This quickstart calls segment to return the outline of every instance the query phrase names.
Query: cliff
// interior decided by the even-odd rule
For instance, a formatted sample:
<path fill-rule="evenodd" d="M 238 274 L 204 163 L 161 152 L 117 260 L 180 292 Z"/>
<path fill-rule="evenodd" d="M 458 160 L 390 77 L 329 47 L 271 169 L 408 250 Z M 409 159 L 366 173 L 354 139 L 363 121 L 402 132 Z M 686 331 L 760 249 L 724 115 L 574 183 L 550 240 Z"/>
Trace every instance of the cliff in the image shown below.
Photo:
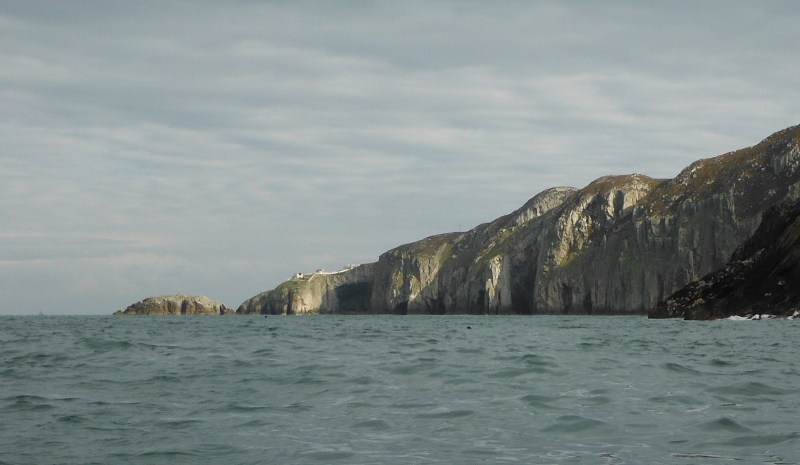
<path fill-rule="evenodd" d="M 755 233 L 764 211 L 779 202 L 800 198 L 800 125 L 774 134 L 757 145 L 709 159 L 697 161 L 670 180 L 656 180 L 640 174 L 602 177 L 581 190 L 566 187 L 549 189 L 531 199 L 517 211 L 466 232 L 434 236 L 390 250 L 380 256 L 378 262 L 350 270 L 352 277 L 326 278 L 291 281 L 242 303 L 239 313 L 405 313 L 444 314 L 452 313 L 503 314 L 645 314 L 656 304 L 698 278 L 725 266 L 738 246 Z"/>
<path fill-rule="evenodd" d="M 150 297 L 131 305 L 124 310 L 117 311 L 114 315 L 224 315 L 233 314 L 234 312 L 221 303 L 212 300 L 204 296 L 191 296 L 180 294 L 175 295 Z"/>
<path fill-rule="evenodd" d="M 765 314 L 776 316 L 791 316 L 800 310 L 800 202 L 787 202 L 771 208 L 764 213 L 762 223 L 753 235 L 736 250 L 731 260 L 724 268 L 711 273 L 688 285 L 657 305 L 648 315 L 653 318 L 715 319 L 733 316 L 750 317 Z"/>
<path fill-rule="evenodd" d="M 259 294 L 242 303 L 235 313 L 239 314 L 262 314 L 295 315 L 336 313 L 343 314 L 356 314 L 371 313 L 369 299 L 372 292 L 374 264 L 365 264 L 350 269 L 331 273 L 319 272 L 306 276 L 292 279 L 279 285 L 276 289 Z"/>

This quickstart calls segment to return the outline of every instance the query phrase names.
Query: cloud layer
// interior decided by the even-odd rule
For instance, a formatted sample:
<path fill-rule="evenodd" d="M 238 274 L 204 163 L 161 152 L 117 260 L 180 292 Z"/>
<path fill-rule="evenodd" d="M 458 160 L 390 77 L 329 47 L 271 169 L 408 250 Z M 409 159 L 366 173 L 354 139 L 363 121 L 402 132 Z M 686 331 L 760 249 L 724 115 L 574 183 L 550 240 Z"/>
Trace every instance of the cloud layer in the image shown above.
<path fill-rule="evenodd" d="M 601 175 L 639 172 L 655 177 L 671 177 L 692 161 L 753 144 L 776 130 L 800 123 L 800 29 L 800 7 L 792 1 L 761 4 L 725 2 L 645 4 L 638 2 L 388 2 L 269 2 L 179 3 L 149 2 L 0 2 L 0 313 L 110 313 L 148 295 L 182 292 L 207 295 L 231 306 L 278 284 L 292 273 L 373 260 L 388 248 L 436 233 L 469 228 L 513 210 L 542 189 L 558 185 L 582 186 Z"/>

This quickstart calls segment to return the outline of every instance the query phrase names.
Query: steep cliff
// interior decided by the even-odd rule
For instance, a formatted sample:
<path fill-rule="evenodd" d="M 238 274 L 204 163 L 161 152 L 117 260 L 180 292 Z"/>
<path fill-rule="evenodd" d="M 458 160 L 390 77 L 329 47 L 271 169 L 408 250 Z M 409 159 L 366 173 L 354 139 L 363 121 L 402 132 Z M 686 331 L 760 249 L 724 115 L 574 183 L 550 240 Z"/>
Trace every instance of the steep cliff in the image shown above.
<path fill-rule="evenodd" d="M 129 306 L 123 311 L 121 310 L 114 313 L 117 315 L 223 315 L 234 314 L 233 310 L 218 302 L 210 299 L 204 296 L 191 296 L 180 294 L 175 295 L 150 297 Z"/>
<path fill-rule="evenodd" d="M 763 221 L 752 237 L 739 247 L 725 268 L 715 271 L 688 285 L 657 305 L 648 315 L 653 318 L 717 319 L 733 316 L 752 317 L 756 315 L 790 316 L 800 310 L 800 202 L 788 202 L 771 208 L 765 212 Z"/>
<path fill-rule="evenodd" d="M 602 177 L 583 189 L 555 188 L 540 193 L 515 212 L 463 233 L 437 235 L 387 251 L 364 271 L 356 299 L 360 303 L 345 310 L 334 297 L 338 283 L 326 281 L 312 287 L 309 282 L 286 282 L 275 290 L 250 299 L 239 310 L 272 313 L 370 313 L 611 314 L 643 314 L 686 284 L 725 265 L 736 248 L 754 232 L 767 208 L 786 199 L 796 199 L 800 193 L 800 125 L 774 134 L 756 146 L 693 163 L 672 180 L 655 180 L 639 174 Z"/>
<path fill-rule="evenodd" d="M 514 313 L 511 288 L 519 270 L 519 265 L 527 262 L 524 246 L 537 230 L 536 226 L 553 210 L 575 195 L 576 189 L 567 187 L 547 189 L 530 200 L 521 208 L 492 222 L 480 225 L 467 232 L 439 235 L 399 247 L 381 255 L 376 266 L 374 289 L 371 302 L 374 310 L 381 313 L 417 313 L 434 314 L 457 313 Z"/>

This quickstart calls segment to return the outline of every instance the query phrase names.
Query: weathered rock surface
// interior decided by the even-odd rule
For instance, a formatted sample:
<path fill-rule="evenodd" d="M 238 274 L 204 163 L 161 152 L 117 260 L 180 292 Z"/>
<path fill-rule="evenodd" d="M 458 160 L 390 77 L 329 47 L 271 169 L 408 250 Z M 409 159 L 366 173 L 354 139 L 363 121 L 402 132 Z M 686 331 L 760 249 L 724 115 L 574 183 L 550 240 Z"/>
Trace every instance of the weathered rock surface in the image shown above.
<path fill-rule="evenodd" d="M 349 271 L 353 277 L 289 282 L 247 301 L 239 309 L 240 313 L 387 313 L 592 314 L 645 314 L 658 303 L 699 277 L 725 266 L 738 246 L 755 232 L 764 211 L 779 202 L 800 198 L 800 125 L 770 136 L 756 146 L 693 163 L 672 180 L 655 180 L 639 174 L 602 177 L 583 189 L 556 188 L 541 192 L 517 211 L 466 232 L 434 236 L 387 251 L 376 262 Z M 348 297 L 343 300 L 337 291 L 343 286 Z"/>
<path fill-rule="evenodd" d="M 800 310 L 800 202 L 788 202 L 771 208 L 765 212 L 763 221 L 753 236 L 738 248 L 725 268 L 711 273 L 688 285 L 657 305 L 648 315 L 653 318 L 715 319 L 733 316 L 752 317 L 756 315 L 789 316 Z"/>
<path fill-rule="evenodd" d="M 180 294 L 174 295 L 150 297 L 130 305 L 127 309 L 115 312 L 115 315 L 225 315 L 234 314 L 233 310 L 218 302 L 210 299 L 204 296 L 192 296 Z"/>

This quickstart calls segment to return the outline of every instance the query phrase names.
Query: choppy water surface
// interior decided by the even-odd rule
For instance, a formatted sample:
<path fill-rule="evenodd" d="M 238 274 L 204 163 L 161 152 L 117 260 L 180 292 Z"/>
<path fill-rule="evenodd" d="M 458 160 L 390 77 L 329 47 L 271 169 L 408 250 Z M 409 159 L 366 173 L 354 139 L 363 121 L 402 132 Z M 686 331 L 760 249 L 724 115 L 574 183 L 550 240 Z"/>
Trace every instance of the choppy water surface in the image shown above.
<path fill-rule="evenodd" d="M 173 463 L 257 464 L 261 463 L 426 464 L 430 463 L 633 464 L 656 463 L 800 463 L 800 368 L 797 348 L 799 321 L 745 321 L 691 322 L 622 317 L 348 317 L 0 317 L 0 464 Z"/>

